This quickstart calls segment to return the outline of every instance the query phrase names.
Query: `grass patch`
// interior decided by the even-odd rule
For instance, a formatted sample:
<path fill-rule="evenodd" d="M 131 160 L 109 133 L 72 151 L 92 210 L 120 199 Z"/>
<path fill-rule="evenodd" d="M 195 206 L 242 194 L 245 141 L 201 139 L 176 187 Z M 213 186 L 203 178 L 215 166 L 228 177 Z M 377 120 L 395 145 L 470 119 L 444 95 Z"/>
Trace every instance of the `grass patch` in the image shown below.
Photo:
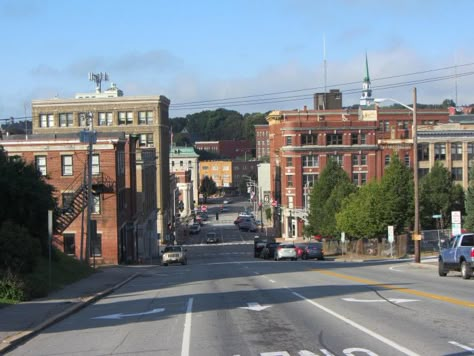
<path fill-rule="evenodd" d="M 51 261 L 51 277 L 50 274 L 49 262 L 47 258 L 41 257 L 38 262 L 33 272 L 19 277 L 22 283 L 17 284 L 11 288 L 11 291 L 7 293 L 7 297 L 0 295 L 0 307 L 17 303 L 21 301 L 34 299 L 46 296 L 53 291 L 60 289 L 67 285 L 82 279 L 94 273 L 96 271 L 86 264 L 75 259 L 60 252 L 56 251 L 56 258 Z M 13 291 L 14 288 L 20 288 L 20 291 Z"/>

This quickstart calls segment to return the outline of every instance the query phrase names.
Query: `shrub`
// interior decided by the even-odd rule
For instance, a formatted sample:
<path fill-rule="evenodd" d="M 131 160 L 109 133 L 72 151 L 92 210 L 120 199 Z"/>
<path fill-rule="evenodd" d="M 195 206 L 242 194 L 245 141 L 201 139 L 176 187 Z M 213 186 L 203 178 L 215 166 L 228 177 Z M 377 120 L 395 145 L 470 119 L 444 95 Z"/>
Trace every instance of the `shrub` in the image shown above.
<path fill-rule="evenodd" d="M 28 299 L 24 292 L 25 288 L 25 284 L 19 275 L 17 275 L 8 270 L 8 271 L 4 272 L 0 277 L 0 299 L 13 300 L 19 301 Z"/>
<path fill-rule="evenodd" d="M 41 252 L 39 242 L 38 240 L 31 237 L 27 229 L 21 226 L 17 225 L 11 221 L 5 221 L 0 227 L 0 270 L 11 271 L 14 273 L 23 273 L 32 271 Z"/>

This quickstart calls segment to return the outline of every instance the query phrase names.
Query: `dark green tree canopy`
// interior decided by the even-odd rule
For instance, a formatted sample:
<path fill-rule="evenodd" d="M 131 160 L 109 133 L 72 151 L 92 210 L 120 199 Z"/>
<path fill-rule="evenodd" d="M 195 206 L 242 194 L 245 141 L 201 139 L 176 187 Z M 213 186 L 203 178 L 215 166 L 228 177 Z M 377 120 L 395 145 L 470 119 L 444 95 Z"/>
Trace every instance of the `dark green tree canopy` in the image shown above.
<path fill-rule="evenodd" d="M 207 202 L 207 198 L 211 195 L 215 194 L 217 192 L 217 188 L 216 184 L 211 177 L 206 176 L 202 179 L 201 184 L 199 190 L 200 193 L 203 194 L 205 204 Z"/>

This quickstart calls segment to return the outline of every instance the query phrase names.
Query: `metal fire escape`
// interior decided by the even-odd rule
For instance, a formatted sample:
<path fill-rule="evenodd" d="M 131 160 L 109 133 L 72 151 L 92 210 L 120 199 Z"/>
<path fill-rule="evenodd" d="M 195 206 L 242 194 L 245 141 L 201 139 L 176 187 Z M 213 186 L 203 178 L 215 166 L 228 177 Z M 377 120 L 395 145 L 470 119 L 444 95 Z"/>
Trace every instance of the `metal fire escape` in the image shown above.
<path fill-rule="evenodd" d="M 63 202 L 63 207 L 57 207 L 54 212 L 54 222 L 55 220 L 54 229 L 56 234 L 62 234 L 67 228 L 83 211 L 88 205 L 88 191 L 87 184 L 81 183 L 77 184 L 78 181 L 83 183 L 83 176 L 78 176 L 66 191 L 72 192 L 67 202 Z M 115 181 L 110 177 L 103 173 L 99 173 L 101 174 L 93 176 L 92 183 L 92 193 L 95 194 L 114 193 L 115 189 Z"/>

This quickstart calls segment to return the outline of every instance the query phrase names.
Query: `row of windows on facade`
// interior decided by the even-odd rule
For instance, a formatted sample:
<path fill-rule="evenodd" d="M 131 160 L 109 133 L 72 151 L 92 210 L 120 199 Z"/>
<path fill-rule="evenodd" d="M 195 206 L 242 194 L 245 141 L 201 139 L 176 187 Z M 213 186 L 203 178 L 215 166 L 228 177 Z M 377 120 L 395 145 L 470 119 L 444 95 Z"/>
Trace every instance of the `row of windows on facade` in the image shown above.
<path fill-rule="evenodd" d="M 187 168 L 192 167 L 192 162 L 190 159 L 187 163 Z M 179 161 L 179 167 L 184 167 L 184 161 Z M 171 161 L 171 166 L 174 167 L 175 167 L 176 164 L 175 161 Z"/>
<path fill-rule="evenodd" d="M 337 133 L 335 134 L 326 134 L 326 145 L 343 145 L 343 133 Z M 301 134 L 301 145 L 318 145 L 318 134 Z M 351 133 L 351 145 L 361 145 L 366 144 L 366 139 L 367 135 L 363 133 Z M 285 136 L 285 146 L 293 146 L 293 136 Z"/>
<path fill-rule="evenodd" d="M 73 176 L 74 172 L 73 155 L 67 155 L 63 154 L 65 155 L 61 155 L 61 176 Z M 35 155 L 35 165 L 36 169 L 40 172 L 42 176 L 46 176 L 48 174 L 47 161 L 47 155 Z M 96 176 L 100 174 L 100 154 L 92 154 L 92 175 Z M 123 152 L 119 152 L 118 159 L 118 173 L 122 176 L 125 172 L 125 158 Z"/>
<path fill-rule="evenodd" d="M 213 166 L 212 165 L 211 170 L 216 171 L 222 170 L 223 171 L 227 171 L 231 170 L 231 167 L 229 166 Z M 234 172 L 235 171 L 239 171 L 240 170 L 247 171 L 250 167 L 246 166 L 248 165 L 238 166 L 237 165 L 233 167 Z M 209 166 L 205 165 L 203 166 L 201 166 L 202 171 L 205 171 L 210 170 Z"/>
<path fill-rule="evenodd" d="M 71 233 L 66 233 L 63 235 L 64 247 L 64 253 L 72 256 L 76 255 L 75 234 Z M 102 234 L 97 233 L 91 242 L 91 249 L 89 253 L 89 257 L 102 257 Z"/>
<path fill-rule="evenodd" d="M 434 160 L 446 160 L 447 154 L 446 147 L 447 149 L 447 143 L 434 143 L 433 146 Z M 418 143 L 417 152 L 418 150 L 418 159 L 421 161 L 428 161 L 430 157 L 430 143 Z M 450 144 L 451 152 L 451 160 L 462 160 L 463 150 L 461 142 L 455 142 Z M 474 143 L 467 143 L 467 157 L 470 162 L 474 158 Z"/>
<path fill-rule="evenodd" d="M 134 125 L 150 125 L 154 124 L 154 118 L 153 111 L 140 111 L 136 113 L 132 111 L 120 111 L 116 113 L 117 122 L 114 124 L 114 112 L 99 112 L 96 117 L 92 116 L 94 126 Z M 86 113 L 77 113 L 78 117 L 77 124 L 74 121 L 74 113 L 59 113 L 57 116 L 57 122 L 55 114 L 49 113 L 45 113 L 43 114 L 39 114 L 39 127 L 74 127 L 72 126 L 87 127 L 90 125 L 90 116 Z M 137 116 L 137 122 L 135 119 L 135 113 Z"/>

